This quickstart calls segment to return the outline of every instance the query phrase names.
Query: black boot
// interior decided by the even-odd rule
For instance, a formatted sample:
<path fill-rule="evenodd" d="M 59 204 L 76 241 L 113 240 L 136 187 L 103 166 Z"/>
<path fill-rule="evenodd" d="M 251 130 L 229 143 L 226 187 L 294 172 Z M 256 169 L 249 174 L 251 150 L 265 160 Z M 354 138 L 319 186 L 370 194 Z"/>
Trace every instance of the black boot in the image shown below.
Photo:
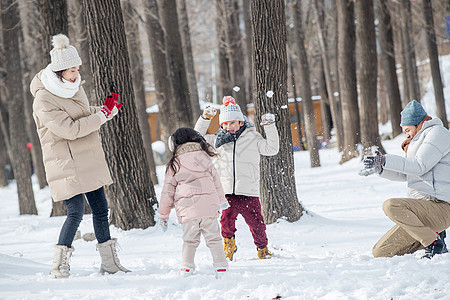
<path fill-rule="evenodd" d="M 441 240 L 441 232 L 437 237 L 435 241 L 425 248 L 425 255 L 421 257 L 430 259 L 436 254 L 440 254 L 448 252 L 448 251 L 444 242 L 442 238 Z M 445 236 L 445 232 L 444 230 L 444 234 Z"/>
<path fill-rule="evenodd" d="M 441 232 L 440 231 L 439 235 L 444 245 L 443 249 L 441 253 L 447 253 L 448 251 L 447 247 L 446 246 L 445 240 L 446 236 L 446 232 L 445 230 Z"/>

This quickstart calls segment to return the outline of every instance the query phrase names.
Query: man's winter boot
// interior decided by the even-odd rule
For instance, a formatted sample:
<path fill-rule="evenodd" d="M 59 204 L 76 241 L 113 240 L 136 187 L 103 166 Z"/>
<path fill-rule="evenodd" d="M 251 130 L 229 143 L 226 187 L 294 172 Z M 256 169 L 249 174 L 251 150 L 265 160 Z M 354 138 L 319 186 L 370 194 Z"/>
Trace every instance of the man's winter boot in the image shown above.
<path fill-rule="evenodd" d="M 261 259 L 271 259 L 272 257 L 272 253 L 270 253 L 267 247 L 263 248 L 258 248 L 258 258 Z"/>
<path fill-rule="evenodd" d="M 445 253 L 444 250 L 447 250 L 445 244 L 441 238 L 440 234 L 439 234 L 434 242 L 429 245 L 430 246 L 425 247 L 425 255 L 424 255 L 420 258 L 426 258 L 430 259 L 436 254 L 440 254 Z"/>
<path fill-rule="evenodd" d="M 224 249 L 225 255 L 231 262 L 233 259 L 234 254 L 237 250 L 237 247 L 235 243 L 235 238 L 234 236 L 230 238 L 224 238 Z"/>
<path fill-rule="evenodd" d="M 444 245 L 442 252 L 443 253 L 448 253 L 448 249 L 447 249 L 445 241 L 446 236 L 446 232 L 445 230 L 441 232 L 440 231 L 439 235 Z"/>
<path fill-rule="evenodd" d="M 68 278 L 70 275 L 69 270 L 70 272 L 70 264 L 69 266 L 71 256 L 74 249 L 73 247 L 70 248 L 64 245 L 56 245 L 52 267 L 50 274 L 54 276 L 56 277 L 54 278 Z"/>
<path fill-rule="evenodd" d="M 102 262 L 101 264 L 100 273 L 104 274 L 105 272 L 113 274 L 119 271 L 127 272 L 131 272 L 131 271 L 122 266 L 119 259 L 117 255 L 117 250 L 118 244 L 116 238 L 113 238 L 105 242 L 97 244 L 97 249 L 100 254 Z"/>

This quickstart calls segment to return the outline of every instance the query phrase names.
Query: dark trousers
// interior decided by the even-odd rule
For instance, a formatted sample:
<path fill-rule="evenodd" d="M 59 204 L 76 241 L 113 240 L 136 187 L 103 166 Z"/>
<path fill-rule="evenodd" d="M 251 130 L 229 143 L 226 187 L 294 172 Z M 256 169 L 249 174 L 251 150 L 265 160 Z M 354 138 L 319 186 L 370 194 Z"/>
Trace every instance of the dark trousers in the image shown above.
<path fill-rule="evenodd" d="M 259 197 L 252 197 L 241 195 L 234 195 L 227 194 L 226 197 L 230 205 L 230 207 L 222 212 L 220 223 L 221 223 L 221 233 L 224 238 L 229 238 L 233 237 L 236 231 L 235 223 L 238 215 L 241 214 L 249 227 L 253 237 L 255 245 L 259 248 L 263 248 L 267 247 L 268 241 L 265 230 L 266 229 L 261 212 L 261 207 Z"/>
<path fill-rule="evenodd" d="M 98 243 L 102 243 L 111 239 L 109 230 L 108 211 L 108 206 L 103 187 L 96 190 L 86 193 L 85 194 L 92 211 L 94 230 Z M 82 194 L 79 194 L 67 200 L 64 200 L 67 208 L 67 217 L 61 229 L 59 237 L 58 245 L 64 245 L 68 247 L 71 247 L 75 235 L 83 216 L 84 210 L 84 200 Z"/>

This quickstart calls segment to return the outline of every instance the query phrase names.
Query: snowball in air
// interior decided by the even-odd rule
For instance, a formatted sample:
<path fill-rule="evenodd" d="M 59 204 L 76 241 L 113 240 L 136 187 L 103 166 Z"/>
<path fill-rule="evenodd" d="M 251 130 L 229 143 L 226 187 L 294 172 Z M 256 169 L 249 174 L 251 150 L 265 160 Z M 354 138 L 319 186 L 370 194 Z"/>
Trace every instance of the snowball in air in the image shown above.
<path fill-rule="evenodd" d="M 270 98 L 273 96 L 274 92 L 270 90 L 266 93 L 266 96 Z"/>
<path fill-rule="evenodd" d="M 238 92 L 240 89 L 240 87 L 236 86 L 232 88 L 234 89 L 233 90 L 236 92 Z"/>

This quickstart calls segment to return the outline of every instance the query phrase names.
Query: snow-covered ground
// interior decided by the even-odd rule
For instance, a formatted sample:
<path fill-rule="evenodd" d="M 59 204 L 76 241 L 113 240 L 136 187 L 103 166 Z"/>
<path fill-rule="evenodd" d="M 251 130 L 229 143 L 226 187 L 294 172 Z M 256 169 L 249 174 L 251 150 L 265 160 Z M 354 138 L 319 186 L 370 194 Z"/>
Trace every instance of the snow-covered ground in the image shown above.
<path fill-rule="evenodd" d="M 117 237 L 122 249 L 119 254 L 122 264 L 134 272 L 109 275 L 99 275 L 100 258 L 95 248 L 95 242 L 74 241 L 75 251 L 71 261 L 71 278 L 55 280 L 49 274 L 54 248 L 64 217 L 49 218 L 51 201 L 48 189 L 39 190 L 37 184 L 34 185 L 39 216 L 20 216 L 15 182 L 0 191 L 0 299 L 270 299 L 278 297 L 287 299 L 450 299 L 450 254 L 439 255 L 430 260 L 419 259 L 423 252 L 392 258 L 373 258 L 371 251 L 374 244 L 393 224 L 384 214 L 381 208 L 383 201 L 391 197 L 404 197 L 406 189 L 405 183 L 387 181 L 376 176 L 360 177 L 357 172 L 363 165 L 358 158 L 339 166 L 340 156 L 336 149 L 320 149 L 321 168 L 310 169 L 308 152 L 295 152 L 295 167 L 298 197 L 307 211 L 297 223 L 282 221 L 267 226 L 270 250 L 276 255 L 272 260 L 258 260 L 249 230 L 243 219 L 238 217 L 236 238 L 239 249 L 225 276 L 219 280 L 214 277 L 209 250 L 202 241 L 196 256 L 197 273 L 189 278 L 181 278 L 178 272 L 182 247 L 181 228 L 172 212 L 168 231 L 164 233 L 159 226 L 142 230 L 123 231 L 111 226 L 112 236 Z M 400 136 L 393 140 L 382 142 L 387 152 L 402 155 L 400 145 L 404 137 Z M 92 232 L 92 217 L 86 214 L 80 228 L 82 234 Z M 429 90 L 423 99 L 424 106 L 434 116 L 432 95 Z M 442 61 L 443 74 L 449 74 L 450 64 L 446 56 Z M 158 167 L 159 182 L 163 182 L 164 167 Z M 450 100 L 450 91 L 446 87 L 445 98 Z M 159 184 L 156 189 L 158 197 L 162 188 Z M 446 109 L 450 117 L 450 105 Z"/>
<path fill-rule="evenodd" d="M 112 235 L 118 238 L 122 249 L 119 255 L 124 266 L 130 268 L 134 272 L 103 276 L 98 273 L 100 258 L 95 248 L 95 242 L 74 241 L 75 250 L 71 263 L 71 277 L 67 279 L 53 279 L 48 275 L 52 260 L 54 245 L 65 217 L 48 218 L 51 208 L 50 196 L 47 189 L 39 191 L 35 184 L 36 200 L 39 212 L 39 216 L 19 216 L 15 184 L 11 183 L 8 187 L 0 190 L 1 207 L 0 214 L 0 299 L 270 299 L 280 295 L 283 299 L 401 299 L 450 299 L 450 254 L 441 255 L 429 260 L 420 260 L 420 253 L 392 258 L 373 258 L 371 252 L 372 246 L 393 224 L 382 212 L 381 205 L 386 198 L 405 196 L 405 183 L 387 181 L 376 176 L 361 177 L 357 174 L 362 165 L 359 159 L 355 159 L 343 165 L 338 164 L 340 157 L 335 149 L 321 149 L 320 154 L 322 166 L 314 169 L 309 168 L 309 154 L 305 152 L 295 152 L 296 178 L 299 198 L 308 212 L 296 223 L 281 221 L 267 226 L 269 247 L 276 257 L 270 260 L 258 260 L 249 230 L 242 218 L 238 218 L 237 244 L 239 249 L 225 276 L 218 280 L 214 277 L 209 250 L 202 241 L 196 256 L 197 273 L 189 278 L 181 278 L 178 272 L 182 244 L 181 237 L 182 232 L 172 211 L 168 232 L 164 233 L 159 226 L 142 230 L 123 231 L 111 226 Z M 400 154 L 401 137 L 383 144 L 388 152 Z M 92 232 L 92 217 L 86 214 L 80 227 L 81 233 Z M 163 167 L 158 167 L 161 183 L 164 171 Z M 161 189 L 160 184 L 156 187 L 158 196 Z"/>

